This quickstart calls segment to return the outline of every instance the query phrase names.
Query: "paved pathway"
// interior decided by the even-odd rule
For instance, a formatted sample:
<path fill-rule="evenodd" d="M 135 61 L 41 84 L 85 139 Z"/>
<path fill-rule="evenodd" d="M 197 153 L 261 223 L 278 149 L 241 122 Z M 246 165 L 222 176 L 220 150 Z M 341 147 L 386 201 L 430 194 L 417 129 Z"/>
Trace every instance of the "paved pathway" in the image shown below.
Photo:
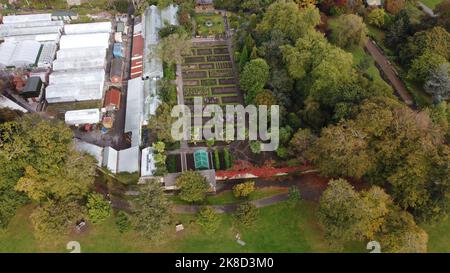
<path fill-rule="evenodd" d="M 409 106 L 413 106 L 413 101 L 412 97 L 406 88 L 401 80 L 399 79 L 395 70 L 381 50 L 371 39 L 368 39 L 365 46 L 370 53 L 373 57 L 378 65 L 378 66 L 382 71 L 384 75 L 393 87 L 396 92 L 402 101 Z"/>
<path fill-rule="evenodd" d="M 421 2 L 418 2 L 418 6 L 422 9 L 422 11 L 431 17 L 436 17 L 436 15 L 431 8 L 430 8 Z"/>

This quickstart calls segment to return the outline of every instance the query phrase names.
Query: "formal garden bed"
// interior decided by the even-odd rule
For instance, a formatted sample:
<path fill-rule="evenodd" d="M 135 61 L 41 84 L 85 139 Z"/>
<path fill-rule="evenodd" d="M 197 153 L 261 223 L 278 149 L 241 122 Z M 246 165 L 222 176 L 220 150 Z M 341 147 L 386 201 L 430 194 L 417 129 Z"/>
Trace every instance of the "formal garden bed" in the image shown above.
<path fill-rule="evenodd" d="M 224 21 L 222 15 L 213 13 L 202 13 L 200 14 L 195 14 L 194 18 L 196 25 L 196 35 L 199 36 L 214 36 L 221 35 L 225 34 L 225 30 Z"/>

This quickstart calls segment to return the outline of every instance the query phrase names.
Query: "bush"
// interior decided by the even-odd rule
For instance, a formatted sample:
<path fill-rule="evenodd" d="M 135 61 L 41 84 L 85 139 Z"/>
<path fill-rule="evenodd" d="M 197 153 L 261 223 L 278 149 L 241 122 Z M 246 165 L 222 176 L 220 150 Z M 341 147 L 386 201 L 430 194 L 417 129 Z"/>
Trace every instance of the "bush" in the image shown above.
<path fill-rule="evenodd" d="M 300 192 L 297 186 L 292 186 L 289 188 L 288 197 L 288 202 L 292 204 L 295 204 L 301 200 L 301 197 Z"/>
<path fill-rule="evenodd" d="M 116 226 L 121 234 L 131 229 L 131 222 L 129 218 L 128 214 L 123 211 L 119 211 L 116 216 L 115 221 Z"/>
<path fill-rule="evenodd" d="M 232 166 L 232 159 L 228 149 L 226 148 L 224 148 L 223 153 L 224 160 L 225 164 L 225 169 L 230 169 Z"/>
<path fill-rule="evenodd" d="M 129 4 L 128 1 L 124 0 L 115 0 L 113 4 L 114 9 L 117 11 L 121 13 L 126 13 L 128 12 L 128 8 Z"/>
<path fill-rule="evenodd" d="M 252 204 L 247 202 L 242 204 L 241 204 L 236 210 L 233 216 L 233 217 L 237 224 L 239 224 L 243 225 L 247 227 L 251 227 L 254 223 L 256 220 L 259 213 L 258 209 Z"/>
<path fill-rule="evenodd" d="M 210 189 L 210 185 L 204 176 L 197 172 L 191 171 L 186 171 L 176 178 L 176 186 L 180 189 L 179 196 L 182 200 L 189 202 L 197 202 L 205 200 L 207 191 Z"/>
<path fill-rule="evenodd" d="M 215 168 L 216 170 L 220 170 L 220 160 L 219 151 L 220 150 L 216 149 L 214 151 L 214 158 Z"/>
<path fill-rule="evenodd" d="M 213 234 L 219 227 L 220 225 L 220 219 L 216 212 L 215 212 L 213 208 L 209 207 L 204 207 L 198 212 L 196 222 L 202 227 L 205 232 L 209 235 Z"/>
<path fill-rule="evenodd" d="M 261 142 L 260 142 L 256 140 L 252 141 L 250 141 L 250 148 L 252 152 L 252 153 L 256 154 L 260 154 L 261 152 Z"/>
<path fill-rule="evenodd" d="M 92 223 L 98 223 L 104 220 L 110 216 L 112 212 L 112 209 L 110 203 L 104 198 L 102 194 L 96 193 L 91 193 L 88 197 L 87 207 L 88 211 L 88 216 Z"/>
<path fill-rule="evenodd" d="M 288 151 L 289 150 L 285 147 L 279 147 L 276 151 L 277 156 L 284 159 L 285 158 L 287 158 L 289 154 Z"/>
<path fill-rule="evenodd" d="M 233 187 L 233 192 L 234 196 L 238 198 L 243 197 L 248 197 L 255 189 L 255 182 L 253 181 L 248 181 L 243 183 L 237 184 Z"/>
<path fill-rule="evenodd" d="M 177 169 L 176 166 L 176 157 L 172 155 L 169 155 L 167 158 L 166 165 L 167 163 L 167 169 L 169 173 L 175 173 Z"/>

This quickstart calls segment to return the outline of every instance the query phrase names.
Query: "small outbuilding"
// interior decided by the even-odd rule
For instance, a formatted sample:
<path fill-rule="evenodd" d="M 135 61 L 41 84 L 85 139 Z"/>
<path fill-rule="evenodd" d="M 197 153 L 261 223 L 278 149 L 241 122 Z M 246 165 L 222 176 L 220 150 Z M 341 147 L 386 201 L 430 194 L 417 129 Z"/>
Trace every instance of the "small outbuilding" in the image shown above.
<path fill-rule="evenodd" d="M 122 72 L 123 62 L 122 58 L 114 58 L 112 61 L 110 75 L 110 79 L 112 83 L 120 83 L 122 80 Z"/>
<path fill-rule="evenodd" d="M 112 87 L 110 89 L 106 91 L 104 103 L 104 107 L 109 111 L 113 110 L 117 110 L 120 109 L 121 97 L 121 92 L 118 88 Z"/>
<path fill-rule="evenodd" d="M 119 57 L 123 57 L 123 55 L 122 44 L 120 43 L 114 43 L 113 48 L 113 56 L 117 58 Z"/>
<path fill-rule="evenodd" d="M 195 169 L 198 170 L 204 170 L 209 169 L 209 165 L 208 154 L 206 150 L 196 150 L 194 153 L 194 157 Z"/>
<path fill-rule="evenodd" d="M 65 114 L 65 123 L 69 125 L 74 125 L 76 126 L 86 124 L 95 124 L 99 122 L 100 122 L 100 110 L 98 109 L 83 109 L 81 110 L 67 111 Z"/>
<path fill-rule="evenodd" d="M 23 98 L 27 100 L 29 103 L 38 102 L 42 99 L 43 95 L 44 86 L 42 81 L 40 77 L 36 76 L 35 76 L 28 78 L 28 79 L 23 89 L 20 94 Z"/>

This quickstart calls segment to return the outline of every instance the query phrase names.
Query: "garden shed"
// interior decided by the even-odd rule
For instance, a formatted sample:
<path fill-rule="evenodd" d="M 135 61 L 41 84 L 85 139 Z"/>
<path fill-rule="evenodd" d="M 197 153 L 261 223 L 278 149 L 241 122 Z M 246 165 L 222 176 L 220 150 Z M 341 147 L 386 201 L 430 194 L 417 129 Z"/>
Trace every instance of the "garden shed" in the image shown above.
<path fill-rule="evenodd" d="M 194 154 L 195 169 L 198 170 L 202 170 L 209 169 L 208 151 L 201 149 L 195 151 Z"/>

